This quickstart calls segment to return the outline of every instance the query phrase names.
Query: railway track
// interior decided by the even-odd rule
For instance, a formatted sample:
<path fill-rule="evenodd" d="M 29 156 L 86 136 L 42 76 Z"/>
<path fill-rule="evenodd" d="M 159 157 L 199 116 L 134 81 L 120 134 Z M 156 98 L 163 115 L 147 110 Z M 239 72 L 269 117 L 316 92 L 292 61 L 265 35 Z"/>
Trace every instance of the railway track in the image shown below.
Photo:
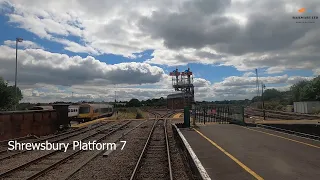
<path fill-rule="evenodd" d="M 59 134 L 48 136 L 44 138 L 39 138 L 33 135 L 19 138 L 13 139 L 8 140 L 0 141 L 0 146 L 6 146 L 10 140 L 15 140 L 21 142 L 39 142 L 52 139 L 57 137 L 74 133 L 81 131 L 85 129 L 87 129 L 87 127 L 82 127 L 78 128 L 64 132 L 59 133 Z M 91 128 L 99 127 L 100 126 L 105 124 L 107 123 L 100 123 L 98 124 L 92 125 Z M 2 152 L 1 150 L 0 153 Z"/>
<path fill-rule="evenodd" d="M 172 173 L 170 153 L 170 148 L 168 139 L 167 128 L 167 121 L 164 117 L 170 114 L 163 115 L 156 113 L 158 118 L 155 121 L 148 136 L 147 140 L 141 153 L 134 169 L 131 175 L 130 180 L 141 179 L 168 179 L 172 180 L 173 178 Z"/>
<path fill-rule="evenodd" d="M 0 174 L 0 179 L 12 178 L 17 179 L 24 179 L 28 180 L 35 179 L 45 174 L 51 170 L 62 164 L 76 155 L 84 151 L 83 149 L 75 150 L 71 150 L 71 148 L 65 152 L 62 150 L 56 150 L 52 151 L 45 155 L 39 157 L 17 167 L 11 169 L 7 171 Z M 109 127 L 103 131 L 99 131 L 78 140 L 84 142 L 93 141 L 100 142 L 106 138 L 130 123 L 132 121 L 124 121 Z"/>
<path fill-rule="evenodd" d="M 77 173 L 79 171 L 87 164 L 102 153 L 103 152 L 96 152 L 79 165 L 71 170 L 72 171 L 69 171 L 64 175 L 60 178 L 59 179 L 63 180 L 72 179 L 73 175 Z M 149 120 L 146 120 L 142 122 L 130 129 L 124 133 L 119 137 L 117 137 L 114 141 L 114 143 L 118 143 L 125 138 L 128 134 L 136 129 L 141 126 L 145 124 Z M 103 179 L 102 177 L 101 179 Z"/>
<path fill-rule="evenodd" d="M 67 132 L 60 134 L 33 141 L 32 140 L 31 143 L 38 143 L 42 142 L 49 141 L 53 143 L 60 142 L 67 139 L 80 135 L 84 134 L 85 133 L 99 128 L 111 124 L 108 122 L 106 123 L 104 123 L 98 124 L 89 128 L 86 127 L 77 129 Z M 14 157 L 21 154 L 28 152 L 27 150 L 17 151 L 10 151 L 7 149 L 0 151 L 0 162 L 3 160 Z M 17 141 L 20 142 L 30 142 L 30 141 Z"/>

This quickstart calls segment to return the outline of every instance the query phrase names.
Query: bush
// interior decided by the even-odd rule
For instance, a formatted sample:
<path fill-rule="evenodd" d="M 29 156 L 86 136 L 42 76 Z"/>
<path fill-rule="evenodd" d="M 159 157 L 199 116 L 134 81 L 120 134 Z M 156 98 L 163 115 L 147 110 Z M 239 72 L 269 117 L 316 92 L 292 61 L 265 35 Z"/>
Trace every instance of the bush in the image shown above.
<path fill-rule="evenodd" d="M 141 112 L 137 112 L 136 119 L 143 119 L 143 116 Z"/>
<path fill-rule="evenodd" d="M 137 110 L 136 119 L 143 119 L 144 118 L 142 112 L 139 110 Z"/>

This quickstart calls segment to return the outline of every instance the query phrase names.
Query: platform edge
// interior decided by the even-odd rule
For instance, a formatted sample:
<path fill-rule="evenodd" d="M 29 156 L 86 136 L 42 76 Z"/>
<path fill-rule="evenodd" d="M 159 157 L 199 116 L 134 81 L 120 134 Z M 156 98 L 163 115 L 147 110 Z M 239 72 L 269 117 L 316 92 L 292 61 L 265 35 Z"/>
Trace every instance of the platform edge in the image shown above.
<path fill-rule="evenodd" d="M 179 129 L 175 124 L 172 124 L 172 125 L 178 134 L 179 139 L 182 141 L 184 146 L 187 150 L 188 154 L 191 158 L 196 167 L 198 172 L 203 180 L 211 180 L 211 179 L 207 172 L 194 152 L 192 148 L 184 136 Z"/>

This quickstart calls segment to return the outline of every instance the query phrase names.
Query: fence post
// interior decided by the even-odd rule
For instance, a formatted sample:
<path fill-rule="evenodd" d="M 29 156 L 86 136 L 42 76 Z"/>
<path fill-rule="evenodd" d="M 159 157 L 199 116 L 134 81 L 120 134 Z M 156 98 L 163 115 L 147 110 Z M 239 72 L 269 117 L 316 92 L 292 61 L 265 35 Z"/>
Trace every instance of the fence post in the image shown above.
<path fill-rule="evenodd" d="M 217 122 L 220 123 L 220 107 L 217 107 Z"/>
<path fill-rule="evenodd" d="M 206 112 L 205 114 L 206 109 L 205 106 L 203 109 L 203 121 L 205 125 L 206 119 Z"/>
<path fill-rule="evenodd" d="M 199 107 L 196 107 L 196 119 L 199 123 L 200 120 L 199 119 Z"/>
<path fill-rule="evenodd" d="M 192 104 L 193 120 L 193 126 L 195 126 L 196 122 L 195 124 L 196 118 L 196 109 L 195 104 Z"/>
<path fill-rule="evenodd" d="M 224 110 L 224 115 L 225 113 L 224 117 L 225 115 L 225 123 L 227 123 L 227 116 L 228 116 L 227 112 L 228 106 L 226 106 Z"/>
<path fill-rule="evenodd" d="M 211 123 L 212 121 L 212 107 L 209 107 L 210 114 L 209 118 Z"/>
<path fill-rule="evenodd" d="M 242 106 L 241 105 L 241 110 L 242 118 L 242 122 L 245 123 L 244 111 L 244 107 Z"/>
<path fill-rule="evenodd" d="M 184 110 L 184 123 L 185 127 L 190 127 L 190 112 L 189 107 L 185 107 Z"/>
<path fill-rule="evenodd" d="M 214 107 L 215 111 L 214 116 L 214 122 L 216 122 L 217 109 L 218 108 Z"/>
<path fill-rule="evenodd" d="M 228 119 L 227 120 L 229 124 L 230 118 L 230 106 L 228 106 L 227 112 L 228 110 L 227 115 L 228 113 Z"/>

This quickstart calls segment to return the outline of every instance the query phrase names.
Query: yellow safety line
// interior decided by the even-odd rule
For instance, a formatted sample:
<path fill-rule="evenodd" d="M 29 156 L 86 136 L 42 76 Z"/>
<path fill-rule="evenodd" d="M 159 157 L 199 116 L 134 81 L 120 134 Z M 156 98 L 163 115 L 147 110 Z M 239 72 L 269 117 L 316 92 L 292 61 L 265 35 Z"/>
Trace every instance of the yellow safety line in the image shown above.
<path fill-rule="evenodd" d="M 251 128 L 243 127 L 244 128 L 249 130 L 258 132 L 266 134 L 272 136 L 284 139 L 298 143 L 306 145 L 311 147 L 318 148 L 320 149 L 320 147 L 318 146 L 307 143 L 292 139 L 277 135 L 274 134 L 261 131 L 252 129 Z"/>
<path fill-rule="evenodd" d="M 173 118 L 180 118 L 180 117 L 182 114 L 183 113 L 178 113 L 174 115 Z"/>
<path fill-rule="evenodd" d="M 221 151 L 231 159 L 235 162 L 241 167 L 249 173 L 254 177 L 259 180 L 264 180 L 264 179 L 252 170 L 237 159 L 221 147 L 210 139 L 200 132 L 198 130 L 194 129 L 196 132 L 208 141 L 217 148 Z"/>

